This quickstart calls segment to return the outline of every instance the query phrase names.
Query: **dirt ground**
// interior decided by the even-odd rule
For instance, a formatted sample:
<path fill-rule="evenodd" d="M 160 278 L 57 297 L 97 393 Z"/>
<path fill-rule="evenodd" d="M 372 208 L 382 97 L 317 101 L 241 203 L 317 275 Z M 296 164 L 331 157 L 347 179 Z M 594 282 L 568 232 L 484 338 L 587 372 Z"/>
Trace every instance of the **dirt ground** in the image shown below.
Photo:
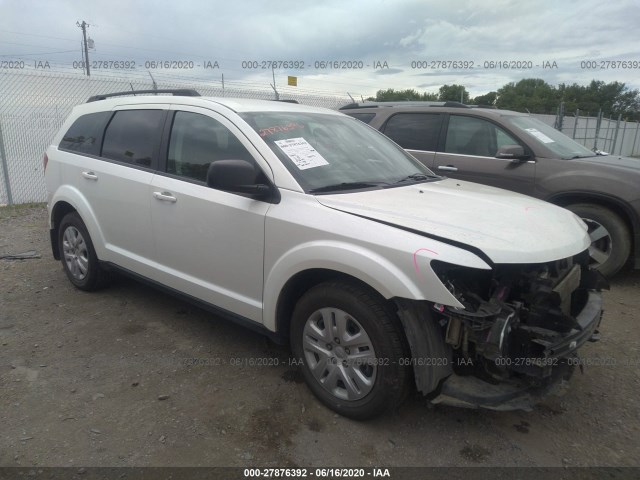
<path fill-rule="evenodd" d="M 591 365 L 576 373 L 566 396 L 549 400 L 532 412 L 492 412 L 430 406 L 419 394 L 409 399 L 400 411 L 366 423 L 341 418 L 319 404 L 290 365 L 288 349 L 270 344 L 265 338 L 134 281 L 120 278 L 108 289 L 88 295 L 73 288 L 50 253 L 45 206 L 0 207 L 0 255 L 36 250 L 42 258 L 23 260 L 0 260 L 0 466 L 298 466 L 302 467 L 355 466 L 638 466 L 640 453 L 640 272 L 627 272 L 616 278 L 607 294 L 601 341 L 584 346 L 580 355 Z"/>

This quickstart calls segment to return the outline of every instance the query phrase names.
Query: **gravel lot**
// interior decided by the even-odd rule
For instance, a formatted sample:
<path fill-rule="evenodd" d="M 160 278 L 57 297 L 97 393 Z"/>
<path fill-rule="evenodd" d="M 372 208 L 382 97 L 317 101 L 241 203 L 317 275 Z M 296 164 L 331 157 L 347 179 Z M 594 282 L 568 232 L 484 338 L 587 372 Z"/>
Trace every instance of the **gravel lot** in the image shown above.
<path fill-rule="evenodd" d="M 399 412 L 363 424 L 336 416 L 316 401 L 289 362 L 288 349 L 270 344 L 265 338 L 129 279 L 117 279 L 109 289 L 89 294 L 74 290 L 50 252 L 45 206 L 0 207 L 0 255 L 36 250 L 42 258 L 23 260 L 0 260 L 0 466 L 296 466 L 305 467 L 348 466 L 638 466 L 640 457 L 640 302 L 640 272 L 626 272 L 615 279 L 607 295 L 601 342 L 585 345 L 581 356 L 592 364 L 574 376 L 570 390 L 564 397 L 550 400 L 532 412 L 489 412 L 430 406 L 419 396 L 411 397 Z M 266 359 L 270 365 L 250 365 L 250 360 Z"/>

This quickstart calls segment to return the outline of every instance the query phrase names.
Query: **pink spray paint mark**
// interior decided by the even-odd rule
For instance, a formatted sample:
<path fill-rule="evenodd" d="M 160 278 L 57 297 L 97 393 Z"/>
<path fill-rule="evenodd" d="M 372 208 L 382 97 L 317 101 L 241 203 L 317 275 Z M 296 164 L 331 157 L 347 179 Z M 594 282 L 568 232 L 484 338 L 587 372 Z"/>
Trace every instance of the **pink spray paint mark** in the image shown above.
<path fill-rule="evenodd" d="M 416 273 L 419 277 L 424 278 L 421 272 L 418 264 L 417 255 L 420 251 L 425 251 L 438 255 L 438 253 L 432 250 L 425 248 L 420 248 L 413 253 L 413 258 L 414 266 Z"/>

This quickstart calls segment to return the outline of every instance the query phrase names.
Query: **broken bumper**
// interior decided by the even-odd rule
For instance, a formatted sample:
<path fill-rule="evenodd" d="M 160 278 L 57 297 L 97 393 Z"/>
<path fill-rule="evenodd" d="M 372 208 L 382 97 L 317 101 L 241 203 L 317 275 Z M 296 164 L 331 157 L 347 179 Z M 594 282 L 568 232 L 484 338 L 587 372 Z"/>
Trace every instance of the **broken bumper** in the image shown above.
<path fill-rule="evenodd" d="M 517 379 L 512 382 L 490 383 L 472 375 L 465 376 L 452 374 L 442 382 L 437 396 L 430 401 L 435 404 L 442 404 L 472 408 L 483 408 L 497 410 L 531 410 L 535 404 L 548 395 L 558 395 L 562 393 L 573 371 L 575 362 L 570 361 L 576 356 L 576 350 L 586 342 L 598 340 L 598 329 L 602 315 L 602 296 L 600 292 L 590 291 L 586 302 L 581 312 L 576 316 L 577 327 L 567 333 L 558 341 L 545 345 L 544 355 L 533 359 L 510 359 L 514 366 L 513 370 L 542 378 L 541 382 L 533 385 L 528 381 L 531 377 Z"/>

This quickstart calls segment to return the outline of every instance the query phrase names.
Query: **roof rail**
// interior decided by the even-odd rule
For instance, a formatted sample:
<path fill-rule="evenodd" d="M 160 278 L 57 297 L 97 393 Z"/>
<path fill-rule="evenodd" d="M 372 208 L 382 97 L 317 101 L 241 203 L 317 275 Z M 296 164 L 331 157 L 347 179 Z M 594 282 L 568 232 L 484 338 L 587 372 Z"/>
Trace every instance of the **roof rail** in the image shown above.
<path fill-rule="evenodd" d="M 388 102 L 373 102 L 353 103 L 342 106 L 339 110 L 346 110 L 358 108 L 394 107 L 445 107 L 468 108 L 473 107 L 459 102 L 451 101 L 390 101 Z"/>
<path fill-rule="evenodd" d="M 279 99 L 275 100 L 271 100 L 274 101 L 282 102 L 286 103 L 299 104 L 299 101 L 295 99 Z"/>
<path fill-rule="evenodd" d="M 171 94 L 175 96 L 182 96 L 197 97 L 201 95 L 194 89 L 160 89 L 158 90 L 133 90 L 99 95 L 91 96 L 87 101 L 87 103 L 106 99 L 112 97 L 125 96 L 141 94 L 149 94 L 153 93 L 156 94 L 162 93 L 163 94 Z"/>

